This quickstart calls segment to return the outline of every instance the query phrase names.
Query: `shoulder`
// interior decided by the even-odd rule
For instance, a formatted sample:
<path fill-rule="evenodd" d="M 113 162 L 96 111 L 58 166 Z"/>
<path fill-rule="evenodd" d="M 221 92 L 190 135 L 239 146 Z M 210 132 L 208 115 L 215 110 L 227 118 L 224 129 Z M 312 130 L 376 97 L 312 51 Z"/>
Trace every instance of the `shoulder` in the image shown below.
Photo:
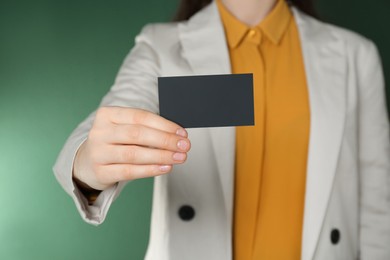
<path fill-rule="evenodd" d="M 152 46 L 158 46 L 162 47 L 162 46 L 173 42 L 178 41 L 178 30 L 179 22 L 171 22 L 167 23 L 153 23 L 145 25 L 135 39 L 136 43 L 144 42 Z"/>
<path fill-rule="evenodd" d="M 293 12 L 302 35 L 303 40 L 311 40 L 320 46 L 322 44 L 337 43 L 341 46 L 343 46 L 344 50 L 347 54 L 356 55 L 365 55 L 368 53 L 377 52 L 376 46 L 373 41 L 362 35 L 349 29 L 343 28 L 339 26 L 324 22 L 307 15 L 293 7 Z"/>

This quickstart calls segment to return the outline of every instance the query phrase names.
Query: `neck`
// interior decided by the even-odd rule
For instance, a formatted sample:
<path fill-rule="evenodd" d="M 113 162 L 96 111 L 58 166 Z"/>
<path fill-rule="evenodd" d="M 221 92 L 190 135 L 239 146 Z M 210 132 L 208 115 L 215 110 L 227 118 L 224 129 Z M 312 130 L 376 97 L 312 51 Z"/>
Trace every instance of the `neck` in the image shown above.
<path fill-rule="evenodd" d="M 273 8 L 278 0 L 221 0 L 224 5 L 237 19 L 251 27 L 256 25 L 260 23 L 270 12 Z"/>

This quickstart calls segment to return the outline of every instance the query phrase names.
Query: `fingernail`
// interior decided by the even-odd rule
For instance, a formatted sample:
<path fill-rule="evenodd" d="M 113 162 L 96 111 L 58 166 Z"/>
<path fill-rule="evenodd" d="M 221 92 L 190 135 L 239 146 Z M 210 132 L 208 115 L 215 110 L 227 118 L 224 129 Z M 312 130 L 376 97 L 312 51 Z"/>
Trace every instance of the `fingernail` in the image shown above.
<path fill-rule="evenodd" d="M 163 165 L 161 166 L 160 167 L 160 171 L 164 172 L 168 172 L 171 168 L 171 165 Z"/>
<path fill-rule="evenodd" d="M 181 161 L 185 160 L 186 156 L 186 154 L 184 153 L 174 153 L 173 155 L 173 159 L 177 161 Z"/>
<path fill-rule="evenodd" d="M 183 140 L 180 140 L 177 144 L 178 148 L 184 151 L 187 150 L 188 146 L 189 146 L 187 141 Z"/>
<path fill-rule="evenodd" d="M 187 137 L 188 135 L 186 131 L 187 130 L 185 130 L 181 128 L 177 130 L 176 133 L 178 135 L 183 137 Z"/>

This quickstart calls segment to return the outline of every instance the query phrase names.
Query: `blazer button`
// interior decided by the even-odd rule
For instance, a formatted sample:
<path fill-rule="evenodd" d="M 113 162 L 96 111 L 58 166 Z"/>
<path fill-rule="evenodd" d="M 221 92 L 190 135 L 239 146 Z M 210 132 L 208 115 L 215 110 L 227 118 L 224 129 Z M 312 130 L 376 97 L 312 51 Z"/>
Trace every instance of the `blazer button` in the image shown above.
<path fill-rule="evenodd" d="M 181 220 L 182 219 L 184 221 L 189 221 L 193 219 L 195 215 L 195 211 L 194 208 L 188 205 L 184 205 L 179 208 L 178 214 Z"/>
<path fill-rule="evenodd" d="M 334 245 L 338 244 L 338 243 L 340 240 L 340 231 L 337 229 L 332 229 L 330 236 L 331 243 Z"/>

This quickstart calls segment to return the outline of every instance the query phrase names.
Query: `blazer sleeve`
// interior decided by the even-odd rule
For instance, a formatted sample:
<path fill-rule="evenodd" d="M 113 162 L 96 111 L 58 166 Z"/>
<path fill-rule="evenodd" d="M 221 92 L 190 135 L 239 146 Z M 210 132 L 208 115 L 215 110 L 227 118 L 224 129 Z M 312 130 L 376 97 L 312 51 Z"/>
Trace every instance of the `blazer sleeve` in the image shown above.
<path fill-rule="evenodd" d="M 361 205 L 360 226 L 360 255 L 362 260 L 377 259 L 390 259 L 390 151 L 389 128 L 389 121 L 386 108 L 385 93 L 385 87 L 381 64 L 377 49 L 373 43 L 369 42 L 365 49 L 364 54 L 360 58 L 359 64 L 361 64 L 359 80 L 359 164 L 361 183 L 361 196 L 360 201 Z"/>
<path fill-rule="evenodd" d="M 153 29 L 153 25 L 146 25 L 135 40 L 135 45 L 125 59 L 119 71 L 114 84 L 106 95 L 102 100 L 100 106 L 115 106 L 139 108 L 158 113 L 157 77 L 159 74 L 159 62 L 157 54 L 152 45 L 151 36 Z M 78 189 L 72 179 L 72 172 L 75 156 L 81 144 L 86 140 L 94 120 L 96 112 L 96 110 L 78 126 L 69 137 L 59 155 L 53 169 L 55 176 L 62 187 L 73 199 L 79 212 L 84 220 L 88 223 L 96 225 L 101 224 L 104 220 L 111 204 L 119 194 L 125 185 L 125 182 L 120 182 L 108 189 L 101 192 L 93 205 L 89 205 L 86 199 Z"/>

